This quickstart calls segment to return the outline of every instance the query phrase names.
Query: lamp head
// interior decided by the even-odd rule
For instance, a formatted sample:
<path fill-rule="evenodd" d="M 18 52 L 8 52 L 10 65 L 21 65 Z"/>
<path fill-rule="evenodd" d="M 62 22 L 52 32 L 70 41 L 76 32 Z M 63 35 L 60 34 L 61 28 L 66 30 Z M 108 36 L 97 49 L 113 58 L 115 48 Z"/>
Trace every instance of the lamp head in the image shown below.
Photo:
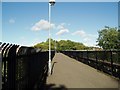
<path fill-rule="evenodd" d="M 49 0 L 50 5 L 53 6 L 55 4 L 55 0 Z"/>

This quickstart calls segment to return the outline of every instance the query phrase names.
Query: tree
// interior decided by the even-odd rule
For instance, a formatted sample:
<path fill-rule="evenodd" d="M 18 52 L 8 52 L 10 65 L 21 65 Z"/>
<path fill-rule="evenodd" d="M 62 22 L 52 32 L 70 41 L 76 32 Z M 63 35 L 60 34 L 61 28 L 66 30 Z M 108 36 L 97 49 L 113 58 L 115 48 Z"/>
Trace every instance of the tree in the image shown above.
<path fill-rule="evenodd" d="M 51 50 L 55 50 L 55 44 L 57 48 L 56 47 L 57 51 L 66 50 L 83 50 L 87 48 L 84 44 L 77 42 L 76 42 L 69 40 L 64 40 L 56 41 L 52 39 L 51 40 Z M 47 39 L 46 42 L 39 43 L 34 46 L 34 47 L 39 48 L 41 48 L 43 50 L 48 50 L 49 48 L 49 39 Z"/>
<path fill-rule="evenodd" d="M 118 47 L 118 32 L 117 28 L 111 28 L 107 26 L 104 26 L 106 27 L 102 30 L 98 31 L 99 35 L 98 40 L 97 38 L 98 45 L 104 49 L 117 49 Z"/>
<path fill-rule="evenodd" d="M 118 34 L 118 46 L 117 44 L 119 50 L 120 48 L 120 27 L 119 25 Z"/>

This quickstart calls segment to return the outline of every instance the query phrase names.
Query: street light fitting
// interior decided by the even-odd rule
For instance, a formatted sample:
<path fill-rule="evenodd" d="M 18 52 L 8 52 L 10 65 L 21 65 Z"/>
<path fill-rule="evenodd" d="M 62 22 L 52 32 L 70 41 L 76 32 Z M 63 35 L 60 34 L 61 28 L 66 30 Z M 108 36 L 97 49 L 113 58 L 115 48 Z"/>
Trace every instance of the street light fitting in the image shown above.
<path fill-rule="evenodd" d="M 50 5 L 53 6 L 55 4 L 55 0 L 49 0 Z"/>
<path fill-rule="evenodd" d="M 49 55 L 48 68 L 48 72 L 50 76 L 51 74 L 52 67 L 51 58 L 51 39 L 50 41 L 51 36 L 50 31 L 50 27 L 49 30 Z M 49 23 L 52 23 L 51 22 L 51 7 L 55 4 L 55 0 L 49 0 Z M 52 24 L 50 24 L 50 25 L 51 25 Z"/>

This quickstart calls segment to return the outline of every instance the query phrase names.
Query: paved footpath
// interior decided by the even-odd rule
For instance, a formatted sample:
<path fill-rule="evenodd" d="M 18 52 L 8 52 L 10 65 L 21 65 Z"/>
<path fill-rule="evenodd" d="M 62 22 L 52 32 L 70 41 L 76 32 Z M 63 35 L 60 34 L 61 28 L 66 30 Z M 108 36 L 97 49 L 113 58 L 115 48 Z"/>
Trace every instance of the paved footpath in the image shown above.
<path fill-rule="evenodd" d="M 120 83 L 119 82 L 119 81 L 111 76 L 110 76 L 99 71 L 89 66 L 75 60 L 63 54 L 59 53 L 57 53 L 54 58 L 52 62 L 53 67 L 52 74 L 52 75 L 47 78 L 46 86 L 49 88 L 59 88 L 63 89 L 68 88 L 118 88 Z"/>

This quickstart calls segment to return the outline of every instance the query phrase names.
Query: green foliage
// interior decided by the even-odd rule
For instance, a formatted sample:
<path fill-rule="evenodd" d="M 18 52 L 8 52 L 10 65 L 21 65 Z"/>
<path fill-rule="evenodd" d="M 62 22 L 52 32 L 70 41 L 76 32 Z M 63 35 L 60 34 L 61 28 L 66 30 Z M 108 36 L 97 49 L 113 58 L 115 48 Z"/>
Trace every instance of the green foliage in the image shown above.
<path fill-rule="evenodd" d="M 51 40 L 51 50 L 55 50 L 55 46 L 57 51 L 66 50 L 85 50 L 88 49 L 86 50 L 91 49 L 93 48 L 88 47 L 81 43 L 72 41 L 70 40 L 64 40 L 56 41 L 52 39 Z M 46 42 L 39 43 L 34 46 L 34 47 L 41 48 L 43 50 L 49 50 L 49 39 L 47 39 Z"/>
<path fill-rule="evenodd" d="M 112 28 L 105 26 L 105 29 L 98 31 L 99 35 L 98 40 L 97 38 L 98 45 L 104 49 L 118 49 L 118 45 L 119 47 L 118 42 L 118 35 L 119 37 L 117 28 Z"/>
<path fill-rule="evenodd" d="M 64 41 L 66 40 L 62 40 L 58 42 L 60 48 L 58 49 L 61 50 L 83 50 L 87 47 L 81 43 L 79 43 L 68 40 Z"/>
<path fill-rule="evenodd" d="M 120 48 L 120 28 L 119 26 L 118 35 L 118 46 L 117 44 L 119 50 Z"/>

